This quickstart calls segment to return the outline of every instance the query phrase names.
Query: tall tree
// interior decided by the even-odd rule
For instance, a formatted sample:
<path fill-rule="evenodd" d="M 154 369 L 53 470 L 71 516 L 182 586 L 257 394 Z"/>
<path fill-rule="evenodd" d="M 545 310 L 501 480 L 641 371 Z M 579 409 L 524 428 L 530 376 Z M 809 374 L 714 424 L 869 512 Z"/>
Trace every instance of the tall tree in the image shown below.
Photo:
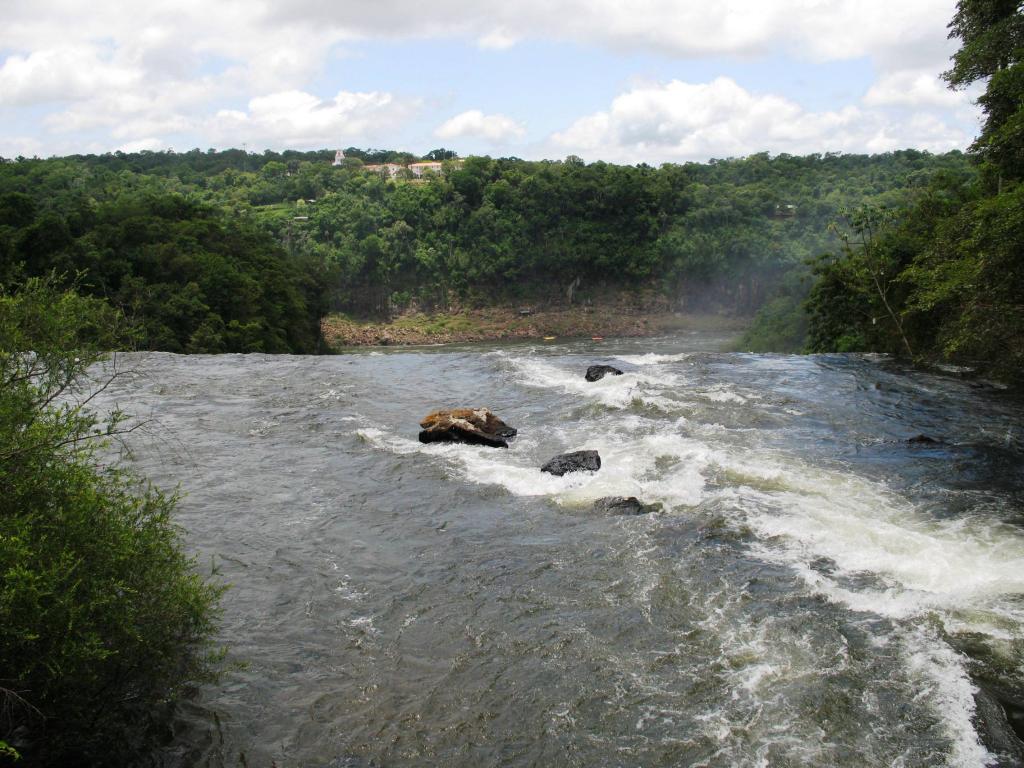
<path fill-rule="evenodd" d="M 953 66 L 943 75 L 952 89 L 963 89 L 976 82 L 987 80 L 985 93 L 978 100 L 985 113 L 985 123 L 972 148 L 995 172 L 997 192 L 1005 181 L 1017 181 L 1024 177 L 1024 3 L 1019 0 L 960 0 L 950 26 L 950 38 L 959 38 L 962 47 L 952 56 Z"/>

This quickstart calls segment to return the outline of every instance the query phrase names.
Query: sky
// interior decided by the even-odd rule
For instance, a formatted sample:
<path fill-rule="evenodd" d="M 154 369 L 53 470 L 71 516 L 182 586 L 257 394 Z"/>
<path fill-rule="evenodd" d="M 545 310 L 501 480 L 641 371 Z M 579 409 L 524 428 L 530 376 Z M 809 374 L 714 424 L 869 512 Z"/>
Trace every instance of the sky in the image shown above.
<path fill-rule="evenodd" d="M 434 0 L 428 3 L 403 0 L 149 0 L 145 3 L 104 0 L 0 0 L 0 157 L 47 156 L 89 152 L 244 148 L 251 151 L 350 147 L 400 149 L 422 154 L 440 146 L 471 154 L 557 160 L 573 153 L 589 161 L 653 164 L 743 156 L 758 152 L 801 154 L 817 152 L 876 153 L 911 147 L 937 152 L 967 148 L 979 130 L 978 91 L 951 92 L 939 78 L 957 44 L 946 37 L 956 0 Z"/>

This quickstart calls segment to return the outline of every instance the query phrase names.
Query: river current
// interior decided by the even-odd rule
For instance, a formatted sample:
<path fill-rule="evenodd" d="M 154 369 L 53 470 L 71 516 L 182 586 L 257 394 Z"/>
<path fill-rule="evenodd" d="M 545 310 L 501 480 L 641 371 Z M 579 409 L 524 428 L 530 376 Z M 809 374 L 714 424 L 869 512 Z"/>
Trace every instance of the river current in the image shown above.
<path fill-rule="evenodd" d="M 115 381 L 100 405 L 117 404 L 149 425 L 129 437 L 135 468 L 159 486 L 183 492 L 177 519 L 200 568 L 227 584 L 221 638 L 242 665 L 182 705 L 173 740 L 156 760 L 162 766 L 794 766 L 1022 766 L 1024 674 L 1024 406 L 991 385 L 903 368 L 885 357 L 752 355 L 721 352 L 724 337 L 697 333 L 654 339 L 359 351 L 328 357 L 140 354 L 122 357 L 136 373 Z M 486 405 L 520 432 L 509 449 L 417 442 L 418 421 L 432 409 Z M 602 470 L 554 478 L 537 467 L 559 452 L 598 449 Z M 649 515 L 617 516 L 592 511 L 595 499 L 631 495 L 662 509 Z M 617 365 L 625 374 L 587 383 L 582 375 L 593 362 Z M 907 443 L 921 433 L 939 442 Z"/>

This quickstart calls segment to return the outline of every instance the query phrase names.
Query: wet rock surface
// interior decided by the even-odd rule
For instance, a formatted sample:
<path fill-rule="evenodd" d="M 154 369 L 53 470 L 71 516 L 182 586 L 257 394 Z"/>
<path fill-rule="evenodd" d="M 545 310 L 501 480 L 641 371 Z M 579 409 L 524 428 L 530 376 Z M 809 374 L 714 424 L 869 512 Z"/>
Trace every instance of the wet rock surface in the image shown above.
<path fill-rule="evenodd" d="M 507 448 L 509 440 L 515 437 L 517 430 L 508 425 L 487 408 L 459 408 L 432 412 L 420 422 L 421 429 L 419 439 L 421 443 L 444 442 L 453 442 Z"/>
<path fill-rule="evenodd" d="M 598 471 L 601 466 L 601 458 L 596 450 L 582 450 L 558 455 L 552 458 L 541 467 L 541 471 L 558 476 L 562 476 L 568 473 L 580 471 Z"/>
<path fill-rule="evenodd" d="M 656 511 L 659 507 L 655 505 L 645 504 L 636 497 L 609 496 L 594 501 L 593 511 L 602 513 L 616 515 L 643 515 Z"/>
<path fill-rule="evenodd" d="M 593 365 L 588 367 L 585 376 L 585 380 L 592 382 L 600 380 L 606 375 L 622 375 L 623 371 L 613 366 L 607 365 Z"/>

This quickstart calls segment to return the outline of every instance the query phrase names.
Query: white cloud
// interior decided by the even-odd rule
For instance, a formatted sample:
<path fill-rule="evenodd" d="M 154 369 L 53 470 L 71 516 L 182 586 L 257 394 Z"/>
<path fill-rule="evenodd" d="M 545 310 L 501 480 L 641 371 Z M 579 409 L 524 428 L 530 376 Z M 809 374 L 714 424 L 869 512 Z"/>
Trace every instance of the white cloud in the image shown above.
<path fill-rule="evenodd" d="M 183 82 L 163 81 L 153 78 L 135 88 L 106 88 L 74 101 L 59 111 L 50 112 L 39 121 L 50 133 L 66 137 L 62 144 L 67 145 L 69 139 L 96 131 L 106 131 L 108 137 L 104 150 L 158 137 L 167 145 L 173 145 L 167 137 L 185 134 L 194 130 L 203 123 L 201 113 L 207 102 L 222 93 L 216 84 L 207 77 Z M 81 142 L 71 141 L 72 146 Z"/>
<path fill-rule="evenodd" d="M 154 137 L 150 137 L 125 143 L 118 147 L 117 150 L 126 153 L 134 153 L 144 151 L 158 151 L 166 148 L 165 144 L 161 139 Z"/>
<path fill-rule="evenodd" d="M 518 38 L 510 34 L 503 28 L 498 28 L 484 34 L 477 39 L 477 44 L 481 49 L 498 50 L 504 50 L 512 47 L 518 42 Z"/>
<path fill-rule="evenodd" d="M 332 45 L 351 37 L 343 24 L 322 25 L 300 14 L 279 20 L 274 14 L 286 6 L 230 0 L 155 0 L 127 5 L 119 0 L 94 0 L 87 5 L 69 0 L 5 0 L 4 23 L 0 27 L 0 50 L 29 53 L 51 49 L 69 49 L 102 45 L 110 50 L 110 60 L 131 67 L 151 78 L 182 81 L 194 76 L 203 63 L 211 58 L 235 65 L 232 76 L 256 92 L 283 90 L 300 84 L 320 71 Z"/>
<path fill-rule="evenodd" d="M 870 89 L 864 98 L 864 104 L 871 106 L 895 106 L 918 107 L 962 108 L 969 106 L 977 97 L 977 90 L 959 91 L 950 90 L 935 71 L 915 69 L 892 72 L 881 77 Z"/>
<path fill-rule="evenodd" d="M 9 136 L 11 137 L 0 136 L 0 157 L 6 158 L 42 156 L 44 152 L 44 148 L 41 142 L 35 137 L 21 136 Z"/>
<path fill-rule="evenodd" d="M 525 126 L 502 114 L 486 115 L 479 110 L 469 110 L 453 117 L 446 121 L 434 131 L 434 135 L 441 139 L 470 138 L 482 138 L 496 144 L 522 138 L 525 133 Z"/>
<path fill-rule="evenodd" d="M 110 89 L 129 89 L 138 86 L 142 78 L 142 72 L 132 67 L 115 64 L 104 58 L 96 46 L 75 46 L 37 50 L 26 56 L 10 55 L 0 67 L 0 106 L 21 106 L 60 100 L 80 100 Z"/>
<path fill-rule="evenodd" d="M 419 107 L 418 102 L 398 100 L 391 93 L 375 92 L 360 93 L 341 91 L 332 99 L 324 100 L 303 91 L 291 90 L 254 98 L 248 103 L 248 111 L 220 110 L 209 124 L 209 134 L 220 146 L 240 146 L 243 142 L 254 145 L 295 147 L 316 146 L 333 146 L 359 140 L 373 140 L 410 118 Z"/>
<path fill-rule="evenodd" d="M 657 51 L 682 58 L 709 55 L 747 55 L 783 51 L 800 58 L 830 60 L 875 56 L 895 61 L 945 60 L 949 50 L 945 27 L 955 10 L 955 0 L 766 0 L 719 0 L 713 3 L 682 0 L 521 0 L 515 3 L 493 0 L 445 0 L 415 5 L 404 0 L 376 0 L 354 10 L 353 3 L 323 3 L 318 0 L 296 0 L 272 12 L 275 23 L 295 24 L 299 19 L 316 26 L 340 30 L 349 36 L 398 38 L 461 37 L 476 40 L 484 47 L 505 47 L 513 41 L 531 39 L 566 40 L 640 52 Z"/>
<path fill-rule="evenodd" d="M 970 136 L 930 114 L 902 115 L 850 105 L 837 110 L 810 112 L 783 96 L 752 94 L 729 78 L 721 77 L 707 83 L 693 84 L 674 80 L 664 84 L 641 85 L 615 98 L 609 109 L 582 118 L 549 139 L 555 154 L 575 153 L 588 158 L 636 162 L 702 160 L 712 157 L 742 156 L 761 151 L 798 154 L 825 151 L 882 152 L 910 146 L 939 152 L 967 145 Z"/>
<path fill-rule="evenodd" d="M 638 157 L 644 150 L 675 158 L 688 152 L 720 154 L 784 147 L 809 149 L 882 146 L 907 139 L 948 146 L 954 131 L 926 123 L 901 110 L 944 110 L 946 118 L 968 114 L 964 96 L 944 92 L 934 75 L 945 68 L 954 43 L 946 39 L 946 25 L 955 11 L 955 0 L 725 0 L 712 3 L 689 0 L 522 0 L 437 0 L 428 4 L 397 0 L 252 2 L 247 0 L 155 0 L 127 5 L 121 0 L 5 0 L 0 39 L 0 106 L 14 110 L 11 133 L 23 134 L 22 113 L 40 128 L 42 147 L 119 146 L 148 141 L 197 141 L 205 145 L 329 146 L 362 140 L 392 141 L 417 111 L 417 102 L 378 92 L 358 94 L 344 89 L 333 99 L 309 93 L 338 45 L 364 39 L 457 39 L 487 50 L 504 50 L 526 40 L 565 41 L 617 51 L 658 53 L 677 58 L 783 56 L 807 63 L 868 57 L 880 76 L 861 104 L 828 112 L 809 113 L 781 96 L 755 95 L 720 85 L 639 87 L 616 99 L 609 109 L 581 118 L 554 138 L 551 146 L 608 147 L 620 157 Z M 525 138 L 525 125 L 505 116 L 472 110 L 447 120 L 434 134 L 443 138 L 478 138 L 497 143 Z M 444 101 L 445 92 L 419 93 L 424 103 Z M 673 104 L 682 98 L 694 112 L 683 115 Z M 41 121 L 38 106 L 50 104 L 54 110 Z M 786 118 L 774 121 L 763 116 L 771 112 Z M 812 144 L 818 138 L 843 145 Z"/>
<path fill-rule="evenodd" d="M 146 51 L 156 46 L 169 53 L 204 52 L 236 59 L 266 75 L 279 68 L 283 77 L 316 71 L 326 48 L 338 42 L 360 38 L 463 38 L 497 49 L 525 39 L 566 40 L 645 52 L 655 50 L 675 56 L 755 54 L 785 51 L 796 57 L 829 60 L 868 56 L 905 60 L 924 56 L 944 58 L 949 49 L 945 27 L 955 10 L 955 0 L 732 0 L 711 3 L 692 0 L 525 0 L 513 3 L 496 0 L 437 0 L 431 3 L 413 3 L 408 0 L 374 0 L 370 2 L 324 3 L 320 0 L 294 0 L 278 3 L 256 3 L 237 0 L 154 0 L 126 9 L 122 0 L 95 0 L 86 5 L 68 0 L 7 0 L 0 49 L 35 50 L 52 46 L 57 39 L 68 45 L 105 39 Z"/>

